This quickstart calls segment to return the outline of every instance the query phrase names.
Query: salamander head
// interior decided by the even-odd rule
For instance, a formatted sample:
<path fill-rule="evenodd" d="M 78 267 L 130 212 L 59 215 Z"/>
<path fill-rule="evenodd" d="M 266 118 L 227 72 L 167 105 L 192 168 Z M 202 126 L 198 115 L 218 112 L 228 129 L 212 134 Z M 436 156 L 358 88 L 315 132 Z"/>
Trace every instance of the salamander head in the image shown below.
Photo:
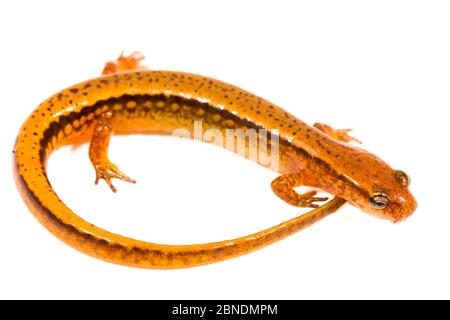
<path fill-rule="evenodd" d="M 408 217 L 414 212 L 417 206 L 416 201 L 408 189 L 410 182 L 408 175 L 402 171 L 398 170 L 390 171 L 390 177 L 386 179 L 389 183 L 379 189 L 375 188 L 369 198 L 370 212 L 371 213 L 382 218 L 386 218 L 395 223 L 405 220 Z"/>
<path fill-rule="evenodd" d="M 393 169 L 384 162 L 372 154 L 363 152 L 350 161 L 349 165 L 354 166 L 363 163 L 362 170 L 351 170 L 351 174 L 347 176 L 351 182 L 352 186 L 343 192 L 342 197 L 365 212 L 380 218 L 387 219 L 395 223 L 402 221 L 411 215 L 417 207 L 416 201 L 408 188 L 410 183 L 410 179 L 406 173 L 402 171 Z"/>

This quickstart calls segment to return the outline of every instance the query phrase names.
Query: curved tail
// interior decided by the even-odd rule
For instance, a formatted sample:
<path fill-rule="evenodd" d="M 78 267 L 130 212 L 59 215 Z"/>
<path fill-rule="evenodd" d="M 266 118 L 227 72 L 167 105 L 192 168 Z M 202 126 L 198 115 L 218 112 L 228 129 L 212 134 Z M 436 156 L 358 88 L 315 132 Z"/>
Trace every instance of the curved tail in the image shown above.
<path fill-rule="evenodd" d="M 112 233 L 97 227 L 80 218 L 64 204 L 53 190 L 47 178 L 45 164 L 30 158 L 25 166 L 20 158 L 25 156 L 19 143 L 16 147 L 14 161 L 16 183 L 25 202 L 30 210 L 45 227 L 57 237 L 72 247 L 88 255 L 110 262 L 136 267 L 166 269 L 191 267 L 208 264 L 240 256 L 259 249 L 285 238 L 311 225 L 334 212 L 344 204 L 345 200 L 336 198 L 319 208 L 295 218 L 254 234 L 235 239 L 212 243 L 189 245 L 169 245 L 157 244 L 136 240 Z"/>

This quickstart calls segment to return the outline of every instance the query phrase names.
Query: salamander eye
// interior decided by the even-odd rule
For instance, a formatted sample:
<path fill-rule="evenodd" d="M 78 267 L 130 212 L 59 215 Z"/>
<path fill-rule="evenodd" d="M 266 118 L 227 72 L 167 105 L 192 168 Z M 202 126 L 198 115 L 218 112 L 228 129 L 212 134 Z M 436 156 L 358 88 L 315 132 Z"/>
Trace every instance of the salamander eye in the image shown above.
<path fill-rule="evenodd" d="M 387 208 L 390 202 L 388 198 L 385 195 L 381 194 L 376 194 L 370 198 L 370 204 L 374 209 L 381 210 Z"/>
<path fill-rule="evenodd" d="M 394 177 L 399 184 L 406 187 L 410 185 L 410 179 L 408 175 L 404 172 L 399 170 L 394 172 Z"/>

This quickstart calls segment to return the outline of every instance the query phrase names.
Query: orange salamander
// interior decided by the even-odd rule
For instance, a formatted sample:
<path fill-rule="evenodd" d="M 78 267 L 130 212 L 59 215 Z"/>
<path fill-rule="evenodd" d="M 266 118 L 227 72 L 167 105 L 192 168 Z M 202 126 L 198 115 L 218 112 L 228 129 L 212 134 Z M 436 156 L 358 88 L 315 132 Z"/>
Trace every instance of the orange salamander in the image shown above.
<path fill-rule="evenodd" d="M 101 77 L 83 82 L 63 90 L 41 103 L 28 118 L 21 128 L 14 149 L 14 171 L 17 186 L 28 208 L 49 231 L 66 243 L 84 253 L 107 261 L 134 267 L 168 269 L 203 265 L 242 255 L 284 238 L 318 221 L 337 210 L 346 202 L 372 215 L 395 222 L 402 221 L 416 210 L 416 201 L 408 190 L 409 178 L 404 172 L 394 169 L 373 154 L 348 144 L 357 140 L 348 135 L 348 130 L 335 130 L 324 124 L 308 125 L 274 104 L 239 88 L 214 79 L 188 73 L 165 71 L 150 71 L 139 65 L 143 55 L 135 53 L 107 64 Z M 111 134 L 155 133 L 168 135 L 181 128 L 195 134 L 195 123 L 201 121 L 204 130 L 211 129 L 226 135 L 230 129 L 254 130 L 260 140 L 267 144 L 267 150 L 278 153 L 279 162 L 276 168 L 280 176 L 272 182 L 272 189 L 277 196 L 293 206 L 313 208 L 310 212 L 266 230 L 241 238 L 219 242 L 193 245 L 163 245 L 132 239 L 103 230 L 82 219 L 63 203 L 52 188 L 46 173 L 47 159 L 55 149 L 65 145 L 90 142 L 89 155 L 96 172 L 96 183 L 102 178 L 114 192 L 113 177 L 135 183 L 108 160 L 107 152 Z M 301 194 L 293 189 L 299 186 L 307 186 L 325 191 L 336 198 L 321 206 L 317 204 L 328 199 L 316 196 L 316 190 Z M 250 141 L 245 141 L 245 151 L 248 155 L 255 146 Z M 264 131 L 275 140 L 262 137 Z M 260 164 L 273 168 L 258 158 Z"/>

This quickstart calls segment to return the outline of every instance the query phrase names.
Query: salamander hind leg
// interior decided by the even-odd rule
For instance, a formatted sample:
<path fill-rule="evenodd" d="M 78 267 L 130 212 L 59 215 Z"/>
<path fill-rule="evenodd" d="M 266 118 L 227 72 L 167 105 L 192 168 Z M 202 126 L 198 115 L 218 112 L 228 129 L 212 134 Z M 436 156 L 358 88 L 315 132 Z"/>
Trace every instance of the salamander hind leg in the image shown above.
<path fill-rule="evenodd" d="M 114 186 L 111 181 L 114 178 L 123 180 L 128 182 L 135 183 L 136 181 L 132 179 L 119 170 L 117 166 L 109 161 L 108 156 L 108 149 L 111 135 L 113 131 L 113 118 L 111 113 L 106 113 L 98 118 L 91 140 L 89 150 L 89 156 L 96 172 L 96 178 L 95 182 L 97 185 L 100 179 L 104 179 L 114 193 L 118 191 Z"/>
<path fill-rule="evenodd" d="M 349 135 L 348 133 L 352 131 L 352 129 L 334 129 L 331 127 L 325 124 L 319 123 L 315 123 L 314 126 L 316 128 L 333 138 L 340 141 L 347 142 L 352 142 L 352 141 L 356 142 L 360 144 L 362 143 L 361 141 Z"/>
<path fill-rule="evenodd" d="M 299 193 L 294 190 L 295 187 L 298 187 L 304 184 L 303 179 L 301 174 L 287 174 L 279 177 L 274 180 L 271 185 L 272 189 L 277 196 L 286 202 L 292 205 L 300 207 L 315 208 L 320 207 L 314 202 L 321 202 L 329 200 L 327 197 L 315 197 L 317 191 L 310 191 L 306 193 L 302 194 Z"/>
<path fill-rule="evenodd" d="M 116 61 L 111 61 L 106 63 L 102 72 L 102 75 L 106 75 L 124 71 L 144 70 L 148 68 L 147 67 L 140 65 L 141 61 L 145 59 L 144 55 L 137 51 L 125 57 L 123 51 Z"/>

